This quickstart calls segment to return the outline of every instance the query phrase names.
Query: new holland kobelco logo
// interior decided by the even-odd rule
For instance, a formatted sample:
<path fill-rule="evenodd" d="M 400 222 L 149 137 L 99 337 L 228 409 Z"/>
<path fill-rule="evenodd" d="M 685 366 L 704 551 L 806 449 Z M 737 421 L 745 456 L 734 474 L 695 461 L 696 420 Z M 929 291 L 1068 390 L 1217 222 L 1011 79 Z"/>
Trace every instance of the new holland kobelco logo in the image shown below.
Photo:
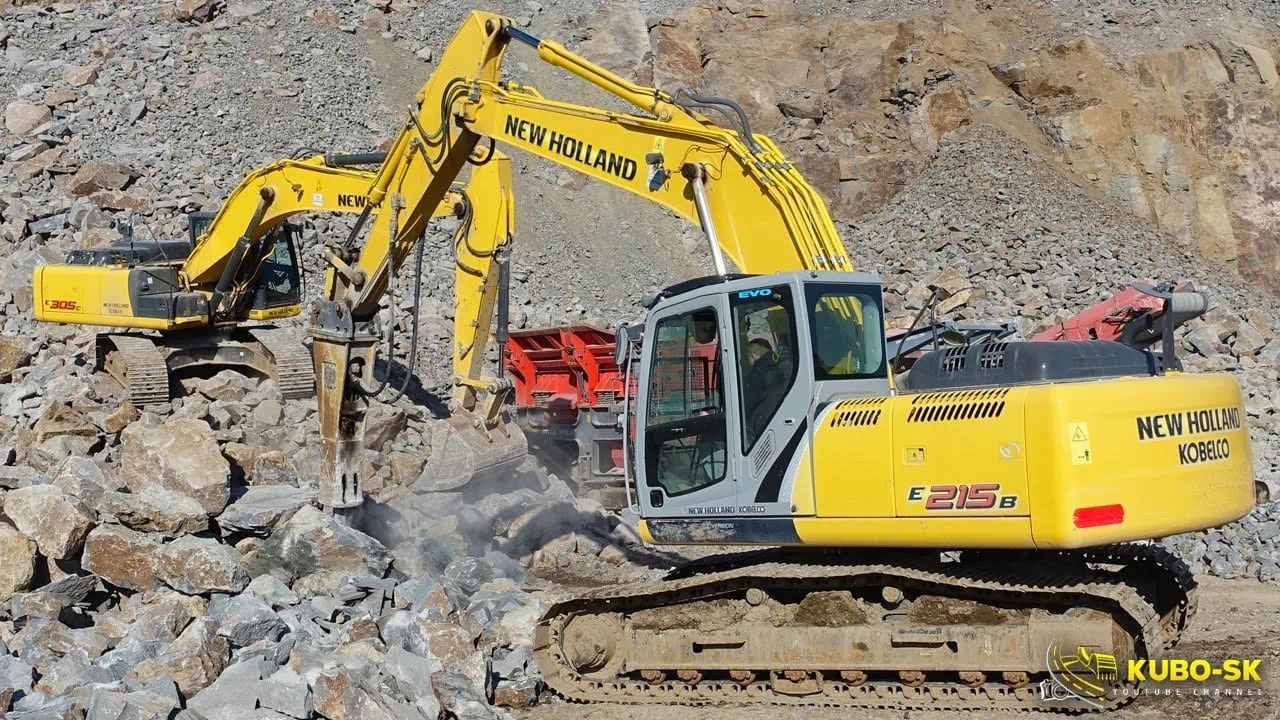
<path fill-rule="evenodd" d="M 1226 683 L 1260 683 L 1259 659 L 1229 658 L 1216 663 L 1200 658 L 1126 659 L 1123 664 L 1113 655 L 1085 646 L 1054 642 L 1045 653 L 1049 677 L 1038 684 L 1041 701 L 1102 709 L 1110 701 L 1118 697 L 1132 697 L 1138 694 L 1241 697 L 1261 695 L 1260 690 L 1236 685 L 1223 686 L 1211 685 L 1211 680 Z"/>

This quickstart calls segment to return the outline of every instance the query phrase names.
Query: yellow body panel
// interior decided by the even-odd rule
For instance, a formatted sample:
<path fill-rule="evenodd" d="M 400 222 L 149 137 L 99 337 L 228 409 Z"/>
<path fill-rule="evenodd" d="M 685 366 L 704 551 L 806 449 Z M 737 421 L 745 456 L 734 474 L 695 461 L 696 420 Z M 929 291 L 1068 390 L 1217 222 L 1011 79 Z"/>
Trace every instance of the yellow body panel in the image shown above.
<path fill-rule="evenodd" d="M 1243 516 L 1254 505 L 1250 450 L 1239 388 L 1230 376 L 1172 373 L 1162 377 L 1135 377 L 837 401 L 816 424 L 813 492 L 817 517 L 792 519 L 800 540 L 806 544 L 978 548 L 1073 548 L 1153 538 L 1220 525 Z M 1089 527 L 1090 513 L 1115 513 L 1122 507 L 1122 515 Z"/>
<path fill-rule="evenodd" d="M 33 274 L 33 313 L 37 320 L 47 322 L 165 330 L 204 324 L 207 319 L 202 316 L 175 319 L 134 317 L 129 294 L 130 268 L 121 266 L 100 266 L 57 264 L 36 267 Z"/>
<path fill-rule="evenodd" d="M 1028 514 L 1023 405 L 1028 394 L 1041 388 L 1034 386 L 915 394 L 896 397 L 892 404 L 895 511 L 897 516 L 1024 516 Z"/>
<path fill-rule="evenodd" d="M 797 518 L 794 522 L 795 531 L 803 544 L 830 547 L 967 548 L 991 549 L 1033 547 L 1030 521 L 1026 518 L 995 517 L 981 520 L 957 517 L 913 518 Z"/>
<path fill-rule="evenodd" d="M 1217 526 L 1243 516 L 1254 503 L 1251 455 L 1240 390 L 1235 380 L 1226 374 L 1194 375 L 1178 373 L 1159 378 L 1127 378 L 1098 382 L 1043 386 L 1029 396 L 1026 404 L 1030 494 L 1035 541 L 1039 548 L 1067 548 L 1154 537 Z M 1122 504 L 1125 520 L 1119 524 L 1082 529 L 1073 526 L 1074 509 Z M 1146 437 L 1156 415 L 1164 437 Z"/>
<path fill-rule="evenodd" d="M 817 514 L 821 517 L 893 518 L 895 514 L 892 457 L 892 424 L 886 407 L 891 398 L 860 398 L 837 402 L 822 418 L 813 439 L 815 461 L 813 485 Z"/>

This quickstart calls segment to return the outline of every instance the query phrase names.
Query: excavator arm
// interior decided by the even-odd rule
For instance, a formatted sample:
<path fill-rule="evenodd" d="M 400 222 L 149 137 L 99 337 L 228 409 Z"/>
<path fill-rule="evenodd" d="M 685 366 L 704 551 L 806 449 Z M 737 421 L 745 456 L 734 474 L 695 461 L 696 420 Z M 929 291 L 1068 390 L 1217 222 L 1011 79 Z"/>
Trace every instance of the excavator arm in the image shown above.
<path fill-rule="evenodd" d="M 771 273 L 785 270 L 848 271 L 852 267 L 821 198 L 768 138 L 751 132 L 746 114 L 733 102 L 682 91 L 672 94 L 630 82 L 552 42 L 538 40 L 498 15 L 473 11 L 456 32 L 369 185 L 361 218 L 345 243 L 329 250 L 325 300 L 315 307 L 311 327 L 322 428 L 324 471 L 320 501 L 329 508 L 350 508 L 362 503 L 359 454 L 377 341 L 371 322 L 392 277 L 408 259 L 436 208 L 469 163 L 474 175 L 505 159 L 492 145 L 500 141 L 655 202 L 700 225 L 706 232 L 718 275 L 728 273 L 726 259 L 746 273 Z M 454 477 L 516 457 L 507 426 L 498 422 L 499 409 L 511 383 L 481 375 L 495 305 L 502 303 L 511 213 L 510 190 L 470 204 L 480 228 L 458 252 L 454 410 L 476 411 L 482 390 L 486 395 L 483 411 L 471 422 L 460 412 L 452 419 L 457 430 L 479 436 L 454 448 L 433 448 L 433 464 Z M 502 61 L 512 39 L 536 49 L 539 59 L 573 74 L 637 108 L 641 113 L 626 113 L 544 98 L 535 88 L 501 79 Z M 732 129 L 713 122 L 707 113 L 723 113 Z M 438 490 L 456 486 L 451 478 Z"/>

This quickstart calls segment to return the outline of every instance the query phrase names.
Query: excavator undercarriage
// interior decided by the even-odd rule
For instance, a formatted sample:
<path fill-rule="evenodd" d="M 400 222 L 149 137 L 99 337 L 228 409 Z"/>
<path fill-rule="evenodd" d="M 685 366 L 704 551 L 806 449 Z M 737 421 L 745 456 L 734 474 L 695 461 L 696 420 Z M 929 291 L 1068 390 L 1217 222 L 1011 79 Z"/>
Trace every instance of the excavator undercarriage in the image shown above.
<path fill-rule="evenodd" d="M 285 399 L 309 398 L 314 394 L 313 370 L 311 353 L 289 329 L 266 325 L 168 333 L 158 337 L 134 333 L 106 333 L 95 336 L 95 367 L 106 372 L 127 391 L 129 401 L 139 407 L 167 403 L 170 398 L 170 378 L 183 370 L 202 367 L 234 368 L 274 379 Z"/>
<path fill-rule="evenodd" d="M 712 557 L 685 565 L 661 581 L 623 585 L 576 597 L 551 607 L 536 630 L 535 655 L 547 686 L 569 701 L 686 704 L 747 703 L 911 709 L 1107 709 L 1123 704 L 1135 696 L 1122 673 L 1128 659 L 1155 657 L 1175 644 L 1195 606 L 1195 583 L 1184 564 L 1156 545 L 1120 545 L 1062 552 L 967 551 L 956 556 L 920 551 L 772 549 Z M 1080 687 L 1074 695 L 1057 690 L 1049 671 L 1057 658 L 1072 657 L 1079 647 L 1112 658 L 1120 670 L 1105 688 Z M 1058 674 L 1065 684 L 1076 679 L 1068 667 Z"/>

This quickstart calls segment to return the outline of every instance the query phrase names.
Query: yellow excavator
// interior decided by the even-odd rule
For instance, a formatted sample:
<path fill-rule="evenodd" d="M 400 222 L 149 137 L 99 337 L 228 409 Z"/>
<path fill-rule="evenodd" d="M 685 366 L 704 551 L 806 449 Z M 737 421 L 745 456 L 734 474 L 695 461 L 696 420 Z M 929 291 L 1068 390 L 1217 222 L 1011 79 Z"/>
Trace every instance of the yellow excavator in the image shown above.
<path fill-rule="evenodd" d="M 616 586 L 554 602 L 536 627 L 534 653 L 547 686 L 567 699 L 585 702 L 808 705 L 889 708 L 1090 710 L 1115 707 L 1136 696 L 1134 679 L 1085 668 L 1070 658 L 1108 658 L 1092 668 L 1126 667 L 1126 660 L 1159 657 L 1176 643 L 1195 607 L 1195 583 L 1183 564 L 1148 540 L 1220 525 L 1243 516 L 1254 504 L 1249 442 L 1239 386 L 1226 374 L 1183 374 L 1173 349 L 1174 319 L 1208 303 L 1199 293 L 1166 293 L 1160 352 L 1109 342 L 998 342 L 946 348 L 921 356 L 904 379 L 886 349 L 882 284 L 875 274 L 854 271 L 820 197 L 767 138 L 752 133 L 746 115 L 730 100 L 638 86 L 493 14 L 474 12 L 454 35 L 394 141 L 362 190 L 363 209 L 348 240 L 328 248 L 325 290 L 309 321 L 322 437 L 321 502 L 337 514 L 362 505 L 359 454 L 367 405 L 382 385 L 374 376 L 378 303 L 467 164 L 474 175 L 500 159 L 496 143 L 516 147 L 665 206 L 706 231 L 716 273 L 677 284 L 648 299 L 645 326 L 619 333 L 628 491 L 645 541 L 662 544 L 763 547 L 696 560 L 659 581 Z M 457 377 L 456 448 L 432 454 L 444 473 L 504 461 L 515 438 L 501 414 L 509 383 L 477 371 Z M 494 315 L 503 334 L 508 235 L 482 247 L 459 243 L 457 321 L 480 368 Z M 511 41 L 637 108 L 628 113 L 551 100 L 500 74 Z M 243 184 L 222 209 L 242 227 L 273 202 Z"/>
<path fill-rule="evenodd" d="M 253 197 L 258 203 L 247 216 L 229 202 L 218 211 L 189 213 L 187 240 L 135 240 L 131 226 L 123 225 L 121 242 L 108 247 L 72 250 L 65 263 L 39 266 L 33 273 L 34 315 L 40 321 L 124 328 L 95 336 L 96 362 L 126 388 L 130 401 L 141 407 L 168 402 L 172 372 L 203 366 L 245 368 L 275 379 L 284 398 L 310 397 L 315 391 L 311 352 L 287 330 L 270 323 L 300 314 L 305 290 L 298 246 L 300 227 L 287 220 L 302 212 L 362 213 L 364 193 L 374 175 L 359 166 L 381 163 L 384 153 L 332 153 L 279 161 L 250 173 L 238 186 L 233 198 Z M 474 243 L 492 242 L 510 235 L 510 174 L 505 159 L 473 174 L 470 185 L 453 187 L 434 210 L 434 217 L 455 216 L 463 220 L 460 231 L 476 230 Z M 472 211 L 471 197 L 485 197 L 485 209 L 478 223 Z"/>
<path fill-rule="evenodd" d="M 1165 293 L 1160 352 L 1109 342 L 997 342 L 941 349 L 917 360 L 906 380 L 895 376 L 885 343 L 882 283 L 874 274 L 854 271 L 821 199 L 768 139 L 752 133 L 746 115 L 730 100 L 638 86 L 495 15 L 475 12 L 457 30 L 365 194 L 373 226 L 360 250 L 331 256 L 324 300 L 317 304 L 311 327 L 324 444 L 326 503 L 337 510 L 361 503 L 358 451 L 377 339 L 370 323 L 391 272 L 405 260 L 434 209 L 467 164 L 483 163 L 502 142 L 667 207 L 706 231 L 716 273 L 681 283 L 649 299 L 643 331 L 619 333 L 620 357 L 626 369 L 625 425 L 627 481 L 644 540 L 656 543 L 776 547 L 698 560 L 661 581 L 613 587 L 555 603 L 536 628 L 535 658 L 550 689 L 575 701 L 797 704 L 987 710 L 1044 706 L 1072 710 L 1114 707 L 1134 696 L 1132 678 L 1108 676 L 1062 685 L 1057 648 L 1071 648 L 1117 661 L 1158 656 L 1175 643 L 1195 605 L 1194 583 L 1184 565 L 1149 539 L 1208 528 L 1242 517 L 1253 505 L 1249 440 L 1239 387 L 1227 374 L 1183 374 L 1172 342 L 1176 318 L 1206 309 L 1200 293 Z M 531 87 L 501 78 L 502 59 L 513 40 L 536 49 L 537 56 L 636 107 L 627 113 L 550 100 Z M 468 403 L 495 419 L 502 383 L 482 379 Z M 502 266 L 485 265 L 480 308 L 503 304 Z M 498 422 L 474 423 L 499 446 Z"/>

